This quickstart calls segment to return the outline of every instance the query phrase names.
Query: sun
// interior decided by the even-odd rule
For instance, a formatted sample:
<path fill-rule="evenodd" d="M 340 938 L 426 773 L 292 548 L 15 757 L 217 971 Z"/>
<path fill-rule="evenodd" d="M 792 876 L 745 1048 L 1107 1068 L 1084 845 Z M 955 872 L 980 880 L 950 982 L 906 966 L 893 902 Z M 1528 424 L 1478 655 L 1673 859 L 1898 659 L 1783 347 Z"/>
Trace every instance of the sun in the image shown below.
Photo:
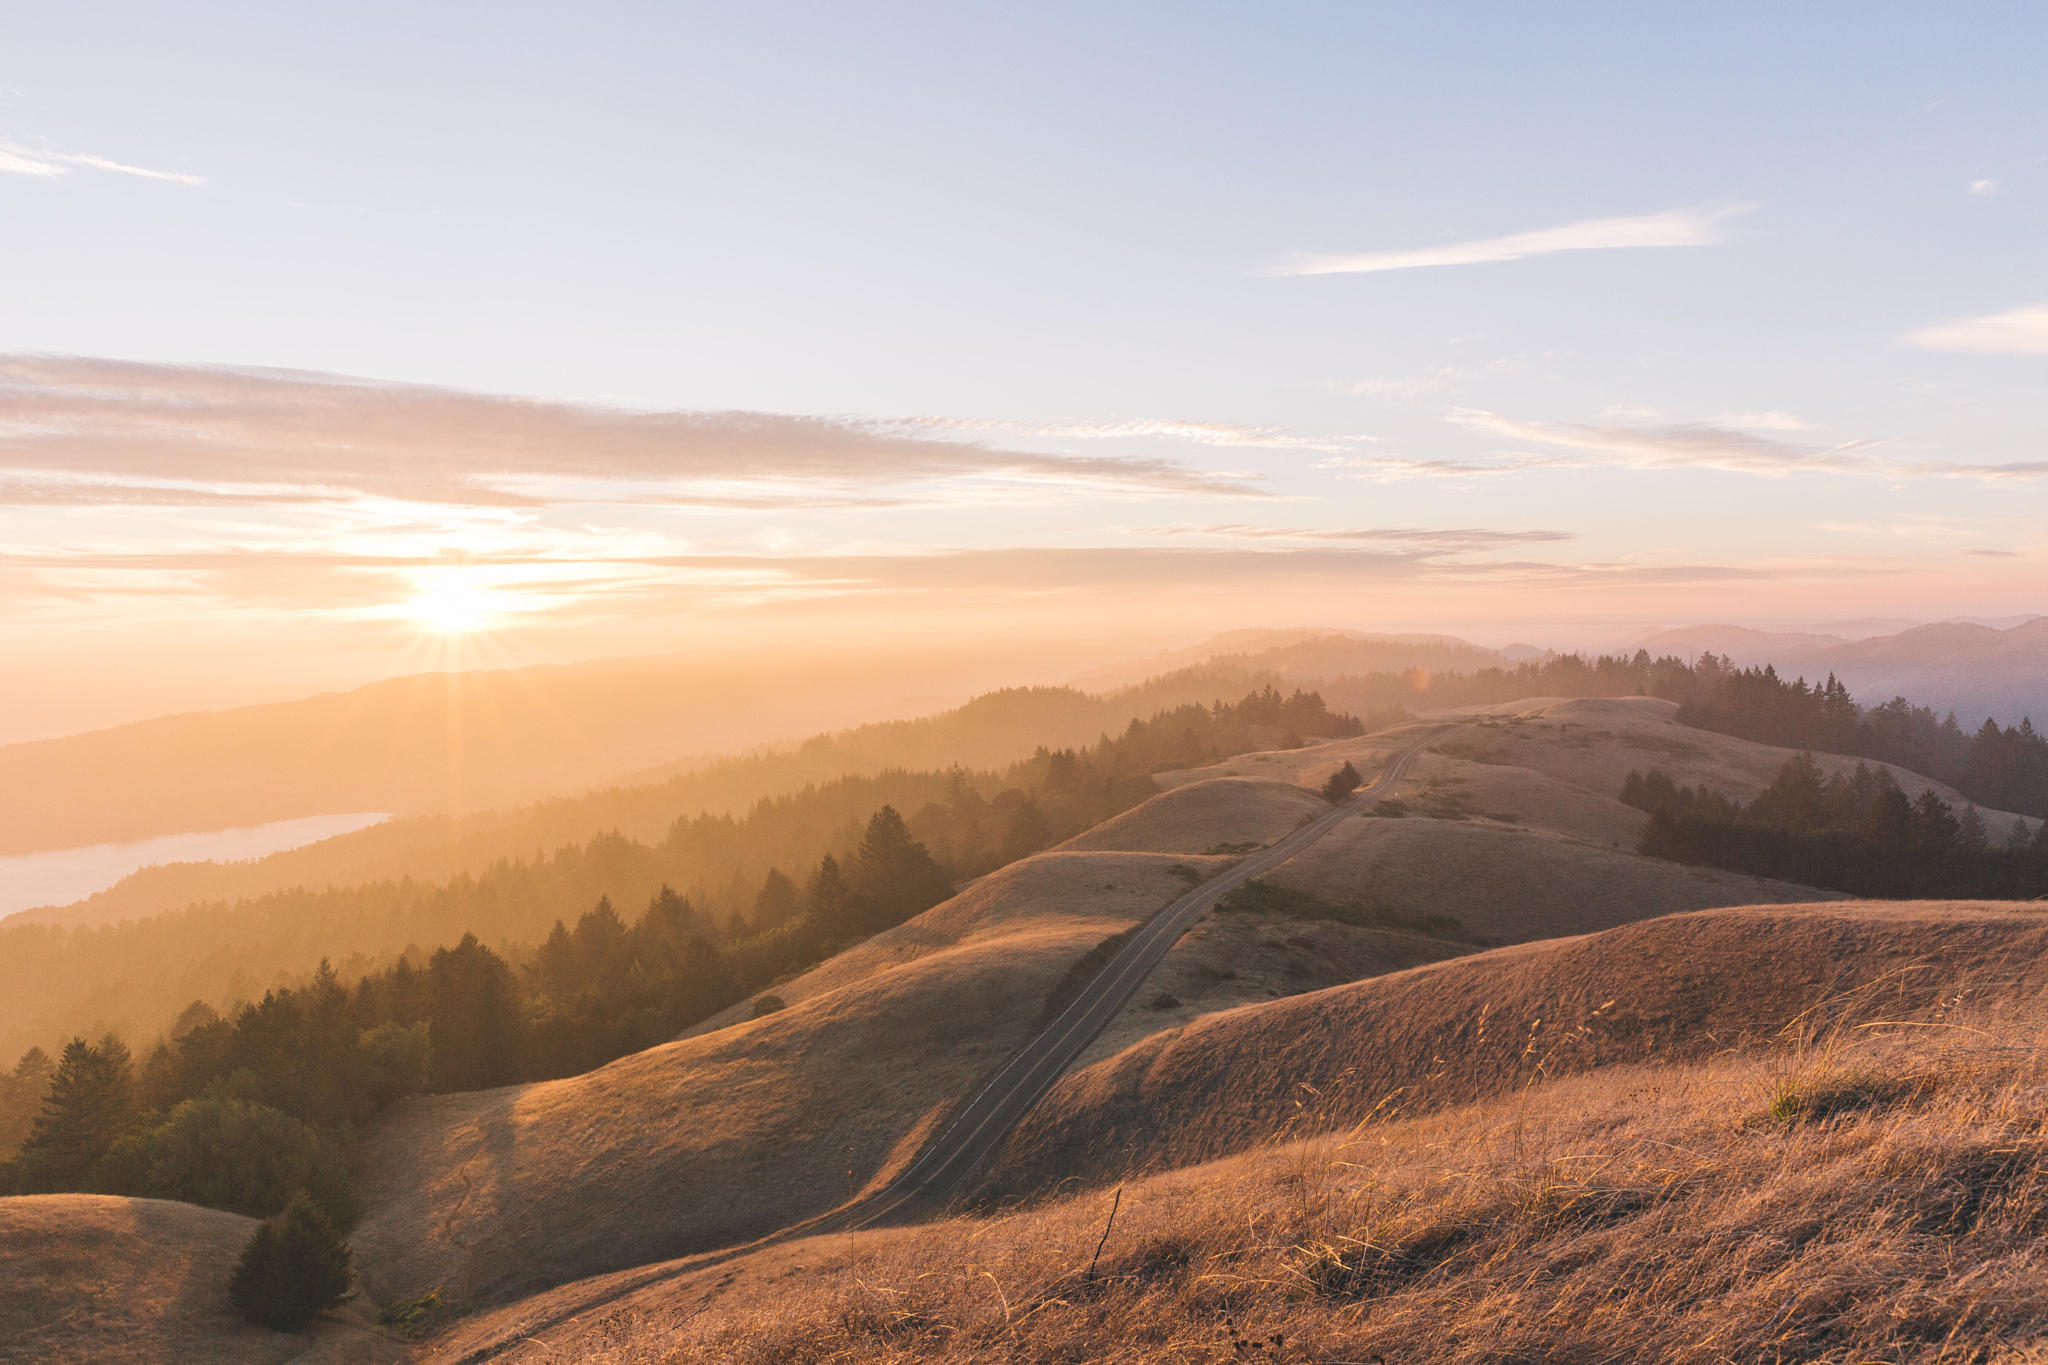
<path fill-rule="evenodd" d="M 449 578 L 424 587 L 400 607 L 401 614 L 426 630 L 445 635 L 462 635 L 485 628 L 493 621 L 497 613 L 492 594 L 472 584 Z"/>

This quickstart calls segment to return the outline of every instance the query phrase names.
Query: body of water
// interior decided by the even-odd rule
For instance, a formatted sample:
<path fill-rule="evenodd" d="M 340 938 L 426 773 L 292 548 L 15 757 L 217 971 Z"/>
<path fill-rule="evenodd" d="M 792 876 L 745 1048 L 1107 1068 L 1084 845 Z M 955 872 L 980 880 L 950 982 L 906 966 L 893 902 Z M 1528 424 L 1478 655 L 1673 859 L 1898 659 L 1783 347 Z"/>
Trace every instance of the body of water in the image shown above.
<path fill-rule="evenodd" d="M 170 835 L 119 844 L 106 844 L 0 857 L 0 917 L 37 907 L 68 904 L 110 887 L 130 874 L 152 865 L 180 862 L 243 860 L 257 858 L 364 828 L 388 818 L 384 813 L 353 813 L 305 817 L 208 832 Z"/>

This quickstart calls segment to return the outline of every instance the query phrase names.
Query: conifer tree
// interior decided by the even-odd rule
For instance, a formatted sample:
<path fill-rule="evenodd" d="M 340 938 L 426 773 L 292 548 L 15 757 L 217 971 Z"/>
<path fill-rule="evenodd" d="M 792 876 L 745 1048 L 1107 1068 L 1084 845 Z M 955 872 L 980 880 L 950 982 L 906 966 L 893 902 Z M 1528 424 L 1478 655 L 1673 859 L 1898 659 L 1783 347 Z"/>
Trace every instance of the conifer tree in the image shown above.
<path fill-rule="evenodd" d="M 66 1190 L 82 1188 L 93 1168 L 134 1121 L 133 1067 L 127 1047 L 116 1037 L 109 1035 L 96 1045 L 77 1037 L 67 1044 L 51 1077 L 50 1090 L 24 1144 L 20 1166 L 26 1185 L 35 1190 Z"/>
<path fill-rule="evenodd" d="M 303 1195 L 294 1199 L 281 1214 L 260 1224 L 242 1252 L 228 1288 L 231 1300 L 249 1322 L 283 1331 L 298 1331 L 324 1310 L 341 1302 L 351 1287 L 353 1278 L 352 1255 L 320 1208 Z"/>

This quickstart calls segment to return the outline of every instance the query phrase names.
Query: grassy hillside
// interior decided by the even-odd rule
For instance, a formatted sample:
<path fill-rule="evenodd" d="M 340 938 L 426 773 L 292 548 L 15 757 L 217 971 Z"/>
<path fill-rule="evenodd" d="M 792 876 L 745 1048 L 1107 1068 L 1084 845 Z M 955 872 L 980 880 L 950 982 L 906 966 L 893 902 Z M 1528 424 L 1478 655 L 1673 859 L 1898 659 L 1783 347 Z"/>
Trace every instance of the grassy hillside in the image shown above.
<path fill-rule="evenodd" d="M 253 1219 L 184 1204 L 89 1195 L 51 1195 L 0 1199 L 0 1318 L 0 1359 L 49 1365 L 96 1365 L 115 1360 L 139 1365 L 187 1365 L 198 1360 L 226 1365 L 270 1365 L 317 1360 L 330 1365 L 382 1365 L 405 1358 L 405 1344 L 374 1326 L 374 1313 L 360 1302 L 329 1313 L 306 1336 L 282 1333 L 244 1323 L 228 1302 L 227 1285 L 237 1258 L 256 1225 Z"/>
<path fill-rule="evenodd" d="M 1166 1362 L 1539 1361 L 2023 1362 L 2045 1316 L 2038 1242 L 2048 1223 L 2048 1140 L 2035 1098 L 2048 1080 L 2032 988 L 2003 992 L 1995 952 L 1958 979 L 1930 979 L 1912 1016 L 1869 990 L 1780 1034 L 1788 1014 L 1759 1008 L 1753 1048 L 1677 1033 L 1664 1039 L 1693 1058 L 1617 1065 L 1574 1077 L 1531 1063 L 1495 1067 L 1491 1094 L 1424 1113 L 1405 1099 L 1307 1124 L 1322 1135 L 1289 1135 L 1294 1097 L 1272 1097 L 1250 1120 L 1259 1135 L 1234 1156 L 1128 1180 L 1119 1188 L 1040 1185 L 1023 1208 L 804 1242 L 570 1287 L 458 1326 L 426 1352 L 428 1365 L 446 1365 L 477 1344 L 534 1331 L 540 1349 L 594 1365 L 714 1359 L 738 1362 Z M 1968 943 L 2010 909 L 1915 906 L 1880 913 L 1825 956 L 1855 979 L 1883 980 L 1893 948 L 1886 925 L 1953 923 Z M 1765 974 L 1778 943 L 1748 935 L 1728 942 L 1743 985 Z M 1533 993 L 1514 998 L 1551 1019 L 1572 1011 Z M 1884 1018 L 1950 1027 L 1854 1027 Z M 1354 1061 L 1373 1056 L 1355 1034 Z"/>
<path fill-rule="evenodd" d="M 1158 910 L 1201 873 L 1169 855 L 1050 853 L 1010 866 L 943 905 L 774 990 L 787 1008 L 647 1051 L 570 1080 L 406 1101 L 367 1141 L 364 1193 L 370 1212 L 355 1235 L 366 1284 L 377 1296 L 416 1295 L 445 1283 L 462 1303 L 499 1302 L 550 1284 L 759 1236 L 830 1208 L 904 1164 L 953 1107 L 1030 1037 L 1067 969 L 1098 943 Z"/>
<path fill-rule="evenodd" d="M 1338 1130 L 1392 1106 L 1412 1113 L 1503 1092 L 1533 1079 L 1622 1063 L 1696 1061 L 1728 1047 L 1769 1039 L 1817 1009 L 1821 1019 L 1940 1018 L 1958 991 L 2011 997 L 2037 991 L 2048 978 L 2048 916 L 2011 903 L 1840 902 L 1711 910 L 1650 920 L 1591 935 L 1515 946 L 1259 1005 L 1204 1016 L 1064 1077 L 1018 1129 L 988 1178 L 990 1194 L 1018 1198 L 1069 1180 L 1109 1182 L 1132 1170 L 1182 1165 L 1238 1151 L 1303 1128 Z"/>

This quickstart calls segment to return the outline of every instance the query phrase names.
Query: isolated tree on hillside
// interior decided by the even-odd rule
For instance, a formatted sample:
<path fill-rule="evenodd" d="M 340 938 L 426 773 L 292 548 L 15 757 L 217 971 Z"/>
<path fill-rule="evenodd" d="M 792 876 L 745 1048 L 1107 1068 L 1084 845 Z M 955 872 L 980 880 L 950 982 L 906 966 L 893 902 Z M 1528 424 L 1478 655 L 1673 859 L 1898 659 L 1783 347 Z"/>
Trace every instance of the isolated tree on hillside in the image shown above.
<path fill-rule="evenodd" d="M 1362 783 L 1361 776 L 1350 762 L 1346 761 L 1323 785 L 1321 792 L 1324 798 L 1334 804 L 1348 798 Z"/>
<path fill-rule="evenodd" d="M 330 1221 L 312 1201 L 300 1195 L 278 1216 L 260 1224 L 241 1254 L 229 1286 L 230 1299 L 249 1322 L 283 1331 L 299 1331 L 322 1311 L 341 1302 L 352 1286 L 352 1255 Z"/>

